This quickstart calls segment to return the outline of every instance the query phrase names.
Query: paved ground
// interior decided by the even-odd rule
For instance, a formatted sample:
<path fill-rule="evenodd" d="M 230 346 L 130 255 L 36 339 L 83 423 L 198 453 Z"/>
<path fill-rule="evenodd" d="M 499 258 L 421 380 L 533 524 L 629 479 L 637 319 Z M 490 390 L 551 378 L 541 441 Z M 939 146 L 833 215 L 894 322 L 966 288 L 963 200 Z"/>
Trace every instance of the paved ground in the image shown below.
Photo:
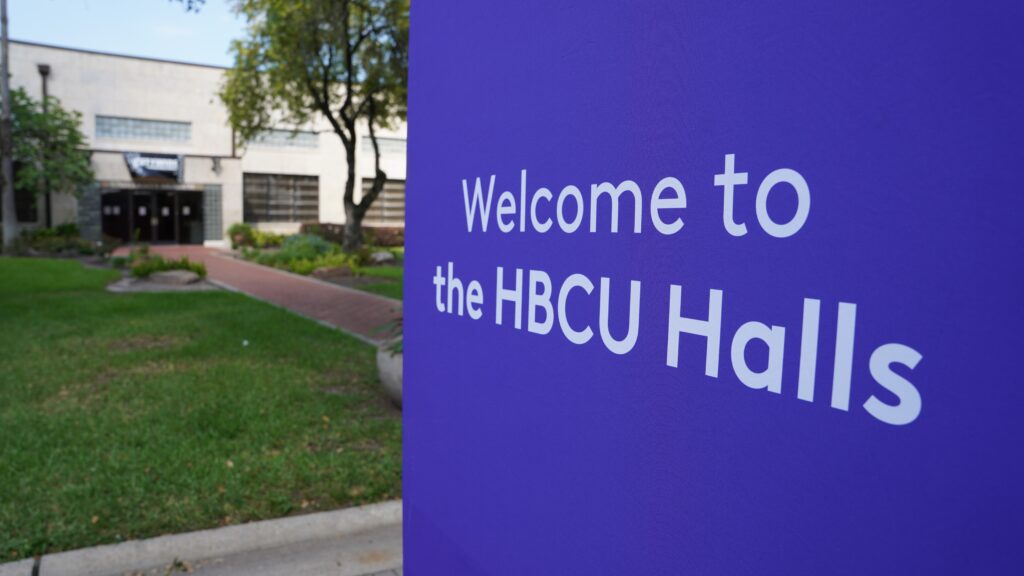
<path fill-rule="evenodd" d="M 402 303 L 388 298 L 251 263 L 232 257 L 229 253 L 200 246 L 153 246 L 150 251 L 171 258 L 187 257 L 205 263 L 210 280 L 229 288 L 268 302 L 339 329 L 371 343 L 378 343 L 388 335 L 382 328 L 402 314 Z"/>

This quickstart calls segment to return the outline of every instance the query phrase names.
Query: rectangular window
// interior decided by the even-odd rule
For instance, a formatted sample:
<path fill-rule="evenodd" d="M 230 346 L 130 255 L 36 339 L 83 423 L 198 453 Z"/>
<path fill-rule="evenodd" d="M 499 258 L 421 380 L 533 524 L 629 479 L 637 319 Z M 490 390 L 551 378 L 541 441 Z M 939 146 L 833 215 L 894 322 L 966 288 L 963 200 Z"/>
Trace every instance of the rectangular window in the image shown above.
<path fill-rule="evenodd" d="M 406 153 L 407 140 L 399 138 L 392 138 L 378 137 L 377 139 L 382 157 L 387 156 L 404 156 Z M 363 137 L 361 141 L 362 153 L 369 155 L 372 159 L 373 149 L 372 140 L 368 137 Z"/>
<path fill-rule="evenodd" d="M 364 223 L 372 225 L 394 227 L 404 227 L 405 213 L 405 181 L 399 180 L 388 180 L 385 185 L 366 213 Z M 364 195 L 372 188 L 373 179 L 363 179 L 362 188 Z"/>
<path fill-rule="evenodd" d="M 244 220 L 251 223 L 272 222 L 317 222 L 319 218 L 319 184 L 317 176 L 307 176 L 243 173 L 243 194 Z"/>
<path fill-rule="evenodd" d="M 36 191 L 31 189 L 26 189 L 16 186 L 14 190 L 15 210 L 17 222 L 24 223 L 34 223 L 38 221 L 38 208 Z M 21 163 L 15 162 L 13 167 L 14 171 L 15 181 L 19 170 Z"/>
<path fill-rule="evenodd" d="M 294 132 L 289 130 L 271 129 L 262 132 L 256 136 L 250 144 L 257 147 L 302 148 L 317 148 L 319 144 L 319 134 L 314 132 L 298 131 Z"/>
<path fill-rule="evenodd" d="M 191 140 L 191 124 L 187 122 L 152 120 L 96 115 L 96 138 L 101 139 L 140 140 L 186 142 Z"/>
<path fill-rule="evenodd" d="M 16 188 L 14 196 L 15 198 L 15 209 L 17 221 L 21 223 L 34 223 L 38 221 L 37 195 L 30 190 L 24 190 Z"/>

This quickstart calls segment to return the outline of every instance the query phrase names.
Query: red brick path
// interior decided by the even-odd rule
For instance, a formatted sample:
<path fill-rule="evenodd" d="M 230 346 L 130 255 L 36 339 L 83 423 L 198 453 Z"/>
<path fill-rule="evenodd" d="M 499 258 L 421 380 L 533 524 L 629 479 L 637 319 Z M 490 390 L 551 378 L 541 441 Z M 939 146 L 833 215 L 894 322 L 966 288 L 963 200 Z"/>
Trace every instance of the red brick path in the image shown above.
<path fill-rule="evenodd" d="M 402 315 L 402 303 L 388 298 L 251 263 L 234 258 L 228 253 L 199 246 L 153 246 L 150 251 L 168 258 L 186 257 L 205 263 L 209 279 L 221 285 L 284 308 L 301 315 L 324 323 L 372 343 L 378 343 L 388 335 L 382 327 Z"/>

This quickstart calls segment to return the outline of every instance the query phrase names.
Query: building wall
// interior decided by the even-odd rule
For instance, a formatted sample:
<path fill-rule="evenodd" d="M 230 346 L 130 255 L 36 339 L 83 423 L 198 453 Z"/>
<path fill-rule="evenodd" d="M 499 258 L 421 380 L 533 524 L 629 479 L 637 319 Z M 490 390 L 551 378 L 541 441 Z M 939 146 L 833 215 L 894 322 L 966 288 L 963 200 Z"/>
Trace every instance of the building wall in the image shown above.
<path fill-rule="evenodd" d="M 41 78 L 36 66 L 47 63 L 51 69 L 48 81 L 49 93 L 59 99 L 64 107 L 81 113 L 99 189 L 134 186 L 122 155 L 123 151 L 185 155 L 184 184 L 190 186 L 219 186 L 222 204 L 223 229 L 243 219 L 243 176 L 245 172 L 318 176 L 319 184 L 319 218 L 321 222 L 344 223 L 343 195 L 347 170 L 343 145 L 325 121 L 301 129 L 319 132 L 317 147 L 254 145 L 233 151 L 227 112 L 216 95 L 223 81 L 224 68 L 96 53 L 13 41 L 11 45 L 11 87 L 23 87 L 34 99 L 41 96 Z M 139 119 L 186 122 L 191 124 L 191 138 L 187 141 L 134 140 L 97 137 L 96 122 L 97 115 Z M 54 223 L 76 220 L 79 203 L 71 196 L 54 195 L 53 202 Z M 357 150 L 357 198 L 361 188 L 359 180 L 373 177 L 372 156 L 362 144 Z M 384 163 L 390 179 L 405 179 L 405 153 L 385 156 Z M 263 228 L 292 232 L 299 223 L 262 224 Z M 405 126 L 381 135 L 405 140 Z"/>

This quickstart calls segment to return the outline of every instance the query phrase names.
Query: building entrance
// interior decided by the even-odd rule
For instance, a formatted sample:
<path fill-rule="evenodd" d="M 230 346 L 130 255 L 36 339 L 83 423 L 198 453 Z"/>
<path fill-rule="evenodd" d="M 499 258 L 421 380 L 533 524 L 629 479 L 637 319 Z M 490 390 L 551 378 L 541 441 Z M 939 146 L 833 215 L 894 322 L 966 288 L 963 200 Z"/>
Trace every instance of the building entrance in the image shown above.
<path fill-rule="evenodd" d="M 128 242 L 199 244 L 203 243 L 202 191 L 173 191 L 123 190 L 103 193 L 101 204 L 103 234 Z"/>

